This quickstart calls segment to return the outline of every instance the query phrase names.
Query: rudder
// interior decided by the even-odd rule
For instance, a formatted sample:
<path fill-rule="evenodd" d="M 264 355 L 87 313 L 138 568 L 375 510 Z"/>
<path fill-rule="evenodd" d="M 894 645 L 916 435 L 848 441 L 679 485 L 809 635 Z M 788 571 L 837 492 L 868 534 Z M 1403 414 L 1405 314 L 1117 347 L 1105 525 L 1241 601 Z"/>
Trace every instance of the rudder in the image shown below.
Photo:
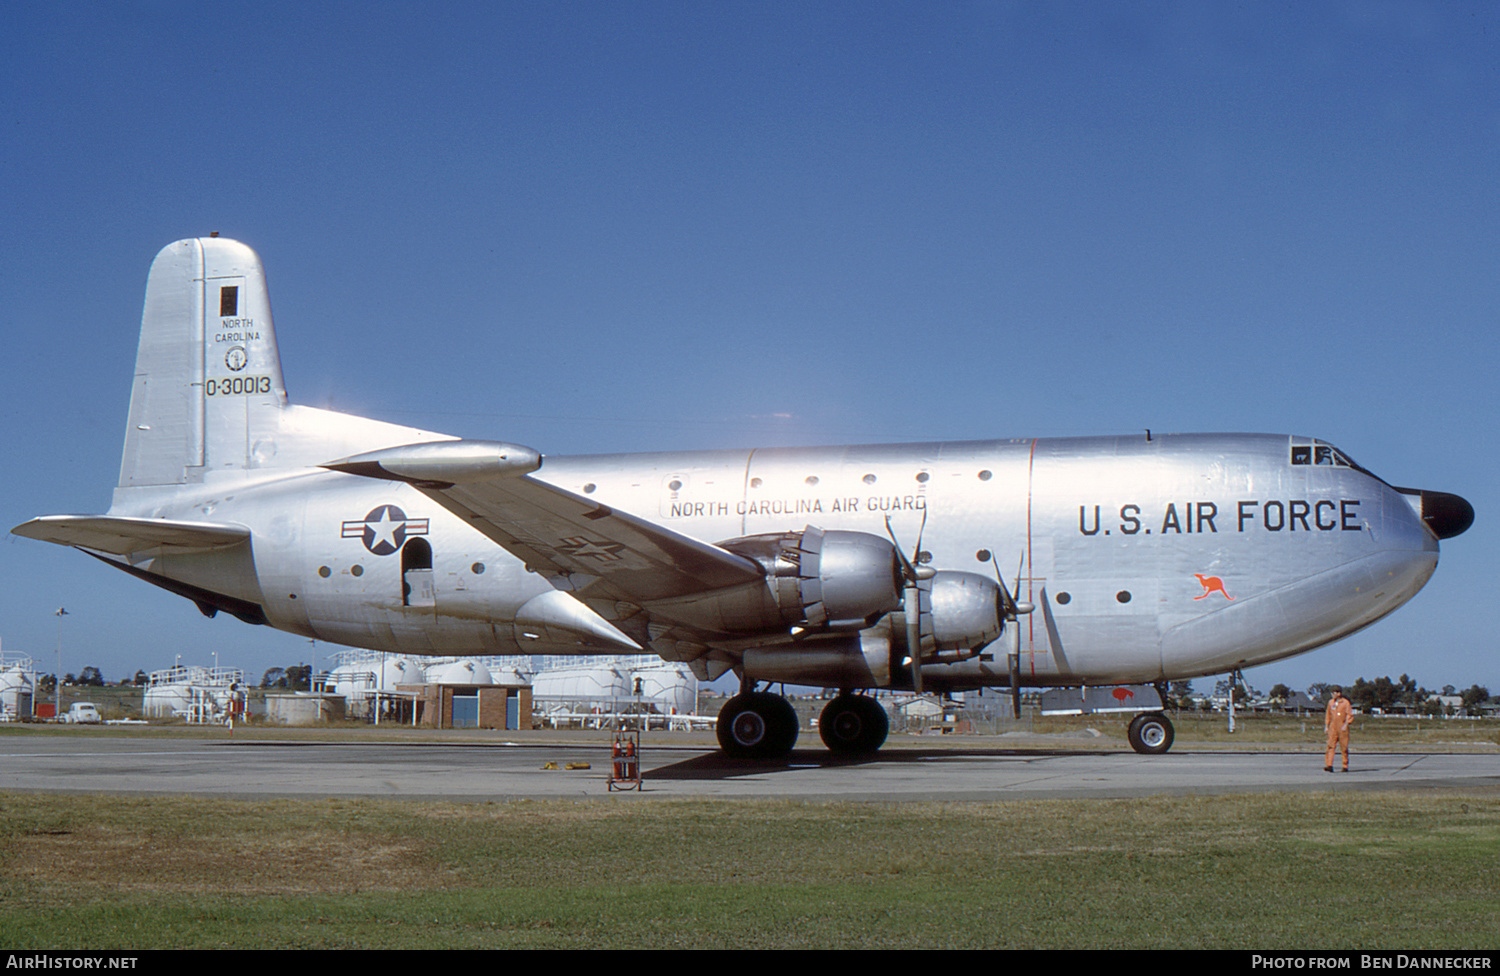
<path fill-rule="evenodd" d="M 278 416 L 287 403 L 263 267 L 256 251 L 239 242 L 213 236 L 173 242 L 158 253 L 149 273 L 119 484 L 123 488 L 200 482 L 208 471 L 261 467 L 265 445 L 273 452 Z"/>

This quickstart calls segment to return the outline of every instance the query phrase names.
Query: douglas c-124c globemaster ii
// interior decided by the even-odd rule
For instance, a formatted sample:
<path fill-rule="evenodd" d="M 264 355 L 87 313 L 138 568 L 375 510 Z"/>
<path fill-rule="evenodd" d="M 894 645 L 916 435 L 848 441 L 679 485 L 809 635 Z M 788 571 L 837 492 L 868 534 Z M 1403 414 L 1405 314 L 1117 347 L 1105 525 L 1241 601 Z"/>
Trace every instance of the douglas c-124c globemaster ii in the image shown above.
<path fill-rule="evenodd" d="M 757 686 L 777 682 L 841 688 L 819 721 L 831 749 L 869 752 L 885 741 L 886 717 L 865 689 L 955 690 L 1154 683 L 1232 671 L 1314 649 L 1372 624 L 1413 597 L 1436 569 L 1440 540 L 1463 532 L 1474 519 L 1470 504 L 1453 494 L 1391 487 L 1328 443 L 1301 436 L 1226 434 L 1076 438 L 562 457 L 507 443 L 469 440 L 288 403 L 261 261 L 248 246 L 214 236 L 169 244 L 150 269 L 120 477 L 108 515 L 38 517 L 13 532 L 79 549 L 216 612 L 325 641 L 413 655 L 655 653 L 710 680 L 732 669 L 743 684 L 718 717 L 718 740 L 730 755 L 778 756 L 793 748 L 798 722 L 786 700 Z M 1129 736 L 1139 752 L 1165 752 L 1173 729 L 1160 713 L 1137 715 Z"/>

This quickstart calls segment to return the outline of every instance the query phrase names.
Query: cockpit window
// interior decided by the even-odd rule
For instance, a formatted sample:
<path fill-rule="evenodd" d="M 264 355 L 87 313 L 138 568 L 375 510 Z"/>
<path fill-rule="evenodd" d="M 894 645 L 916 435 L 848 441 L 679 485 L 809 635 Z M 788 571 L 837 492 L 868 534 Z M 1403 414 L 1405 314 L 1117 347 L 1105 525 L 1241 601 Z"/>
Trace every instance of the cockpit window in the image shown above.
<path fill-rule="evenodd" d="M 1313 439 L 1294 438 L 1291 444 L 1291 464 L 1295 466 L 1306 465 L 1340 467 L 1353 469 L 1374 477 L 1372 473 L 1358 464 L 1333 445 Z"/>
<path fill-rule="evenodd" d="M 1345 467 L 1359 469 L 1358 465 L 1332 445 L 1315 440 L 1305 443 L 1292 443 L 1291 448 L 1291 464 L 1296 465 L 1310 465 Z"/>

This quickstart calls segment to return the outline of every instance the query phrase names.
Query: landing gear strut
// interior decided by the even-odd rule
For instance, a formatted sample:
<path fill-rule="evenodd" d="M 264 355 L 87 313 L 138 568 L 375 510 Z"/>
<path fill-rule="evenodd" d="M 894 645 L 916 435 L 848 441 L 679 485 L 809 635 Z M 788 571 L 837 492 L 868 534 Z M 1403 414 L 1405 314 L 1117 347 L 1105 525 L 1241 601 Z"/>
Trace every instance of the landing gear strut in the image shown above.
<path fill-rule="evenodd" d="M 799 732 L 799 723 L 795 710 L 783 697 L 769 692 L 744 691 L 727 702 L 721 711 L 716 726 L 717 738 L 724 753 L 737 758 L 775 758 L 784 756 L 792 750 Z"/>

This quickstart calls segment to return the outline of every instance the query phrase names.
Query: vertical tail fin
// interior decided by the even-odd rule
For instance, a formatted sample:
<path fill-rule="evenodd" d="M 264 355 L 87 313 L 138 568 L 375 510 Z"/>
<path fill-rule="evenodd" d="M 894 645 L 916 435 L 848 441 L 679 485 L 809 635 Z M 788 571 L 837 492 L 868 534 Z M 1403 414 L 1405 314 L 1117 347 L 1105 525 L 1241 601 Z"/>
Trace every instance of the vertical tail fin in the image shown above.
<path fill-rule="evenodd" d="M 210 470 L 259 467 L 261 439 L 269 436 L 273 451 L 278 417 L 287 403 L 263 268 L 257 253 L 243 244 L 223 238 L 198 238 L 175 242 L 158 253 L 149 275 L 119 483 L 120 488 L 194 483 Z"/>

